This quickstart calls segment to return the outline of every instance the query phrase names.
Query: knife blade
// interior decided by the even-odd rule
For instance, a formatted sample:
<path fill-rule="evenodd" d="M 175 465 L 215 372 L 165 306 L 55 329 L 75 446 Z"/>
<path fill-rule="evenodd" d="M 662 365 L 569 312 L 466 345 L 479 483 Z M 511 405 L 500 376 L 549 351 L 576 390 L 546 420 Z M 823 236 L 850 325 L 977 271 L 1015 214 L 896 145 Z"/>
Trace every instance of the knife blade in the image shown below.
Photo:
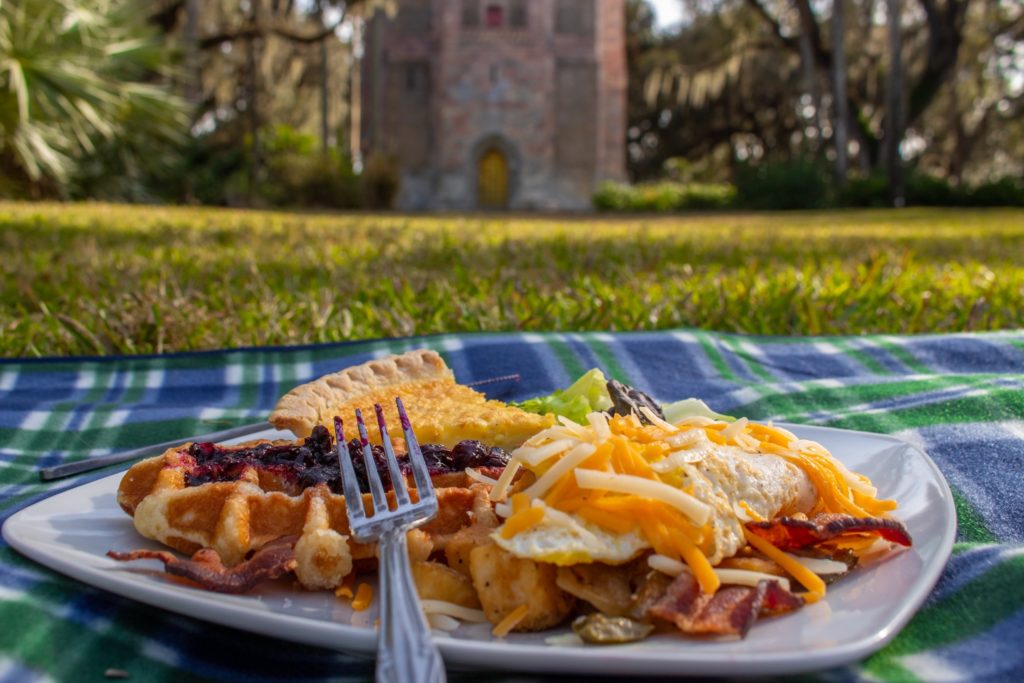
<path fill-rule="evenodd" d="M 169 448 L 183 443 L 183 439 L 176 439 L 135 449 L 85 459 L 44 468 L 39 471 L 41 481 L 51 481 L 144 457 L 156 455 Z M 269 422 L 260 422 L 187 438 L 191 442 L 213 442 L 236 438 L 275 428 Z"/>

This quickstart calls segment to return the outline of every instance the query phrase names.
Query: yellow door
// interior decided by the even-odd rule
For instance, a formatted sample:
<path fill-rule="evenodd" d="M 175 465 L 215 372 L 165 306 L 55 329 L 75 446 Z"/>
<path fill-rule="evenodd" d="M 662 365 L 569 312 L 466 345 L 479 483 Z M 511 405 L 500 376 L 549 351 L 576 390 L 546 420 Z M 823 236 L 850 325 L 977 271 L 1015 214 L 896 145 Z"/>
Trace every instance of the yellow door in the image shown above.
<path fill-rule="evenodd" d="M 507 207 L 508 197 L 508 167 L 505 155 L 497 149 L 492 148 L 483 154 L 480 160 L 478 170 L 478 200 L 480 208 L 493 209 L 499 209 Z"/>

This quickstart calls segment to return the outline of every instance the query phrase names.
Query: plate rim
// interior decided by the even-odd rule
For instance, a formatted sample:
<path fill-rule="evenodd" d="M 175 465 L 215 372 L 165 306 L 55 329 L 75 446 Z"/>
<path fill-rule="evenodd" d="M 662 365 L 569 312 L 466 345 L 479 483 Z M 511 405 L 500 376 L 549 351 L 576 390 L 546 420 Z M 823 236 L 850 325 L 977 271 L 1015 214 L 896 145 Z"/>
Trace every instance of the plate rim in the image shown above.
<path fill-rule="evenodd" d="M 714 674 L 742 675 L 803 673 L 859 661 L 887 645 L 905 626 L 929 596 L 947 564 L 955 542 L 957 519 L 953 494 L 941 470 L 924 449 L 896 435 L 807 424 L 778 422 L 774 423 L 795 432 L 823 432 L 878 439 L 905 446 L 927 466 L 940 489 L 944 524 L 935 559 L 923 565 L 919 576 L 895 612 L 882 627 L 853 641 L 800 653 L 799 658 L 792 652 L 766 653 L 724 652 L 720 655 L 689 654 L 684 650 L 646 649 L 634 646 L 599 648 L 472 640 L 440 635 L 434 639 L 450 666 L 494 669 L 496 648 L 503 658 L 515 658 L 517 671 L 541 673 L 604 673 L 618 675 L 648 675 L 659 672 L 690 676 Z M 21 527 L 36 507 L 86 486 L 106 487 L 124 475 L 124 468 L 109 475 L 89 480 L 47 496 L 12 514 L 4 523 L 1 536 L 17 551 L 44 566 L 83 583 L 170 612 L 263 635 L 361 655 L 372 655 L 376 648 L 375 630 L 334 622 L 326 623 L 273 611 L 260 612 L 261 619 L 239 620 L 252 615 L 252 606 L 227 602 L 209 602 L 208 593 L 195 590 L 173 590 L 174 600 L 168 600 L 168 583 L 119 581 L 118 574 L 62 558 L 55 545 L 23 537 Z M 260 438 L 257 433 L 234 441 Z"/>

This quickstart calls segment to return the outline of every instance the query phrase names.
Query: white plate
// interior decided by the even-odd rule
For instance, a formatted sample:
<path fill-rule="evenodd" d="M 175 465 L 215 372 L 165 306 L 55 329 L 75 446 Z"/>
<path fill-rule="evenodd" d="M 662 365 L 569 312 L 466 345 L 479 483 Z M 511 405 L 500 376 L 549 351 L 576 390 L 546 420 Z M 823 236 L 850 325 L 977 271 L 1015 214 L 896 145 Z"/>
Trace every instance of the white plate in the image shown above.
<path fill-rule="evenodd" d="M 464 626 L 450 635 L 438 634 L 438 642 L 447 664 L 498 670 L 633 675 L 733 675 L 794 673 L 846 664 L 864 658 L 890 641 L 924 601 L 942 571 L 955 539 L 956 517 L 951 493 L 939 470 L 925 453 L 890 436 L 787 424 L 798 436 L 819 441 L 851 468 L 871 477 L 884 498 L 895 498 L 901 505 L 895 514 L 911 532 L 915 545 L 869 568 L 856 570 L 829 589 L 827 599 L 786 616 L 758 621 L 744 640 L 690 639 L 662 634 L 640 643 L 610 647 L 549 645 L 546 638 L 571 631 L 567 628 L 535 634 L 514 634 L 503 640 L 494 639 L 485 625 Z M 246 596 L 222 595 L 171 583 L 155 571 L 159 562 L 120 564 L 105 557 L 105 551 L 160 547 L 140 537 L 114 500 L 120 473 L 64 492 L 34 504 L 7 519 L 2 536 L 21 553 L 57 571 L 97 587 L 165 609 L 223 625 L 303 643 L 369 654 L 375 649 L 374 609 L 356 614 L 330 592 L 303 592 L 283 581 L 264 585 Z M 245 438 L 289 438 L 288 433 L 267 432 Z"/>

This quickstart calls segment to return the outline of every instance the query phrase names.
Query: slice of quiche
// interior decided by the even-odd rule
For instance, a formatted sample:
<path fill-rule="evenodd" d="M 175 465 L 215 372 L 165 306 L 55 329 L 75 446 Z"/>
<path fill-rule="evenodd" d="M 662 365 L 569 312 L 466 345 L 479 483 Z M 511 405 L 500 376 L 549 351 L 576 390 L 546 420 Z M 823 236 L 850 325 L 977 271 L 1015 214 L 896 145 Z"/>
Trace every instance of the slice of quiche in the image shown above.
<path fill-rule="evenodd" d="M 401 397 L 420 443 L 438 443 L 450 448 L 462 440 L 478 440 L 510 451 L 539 431 L 553 424 L 553 416 L 529 413 L 496 400 L 489 400 L 482 394 L 455 381 L 454 375 L 439 354 L 430 350 L 417 350 L 403 354 L 375 360 L 331 374 L 295 388 L 280 399 L 269 419 L 276 428 L 290 430 L 299 437 L 308 436 L 317 424 L 330 425 L 336 415 L 352 425 L 356 408 L 362 409 L 373 442 L 380 441 L 372 409 L 376 402 L 384 407 L 387 425 L 399 425 L 394 398 Z M 392 439 L 397 441 L 396 429 L 391 429 Z"/>

